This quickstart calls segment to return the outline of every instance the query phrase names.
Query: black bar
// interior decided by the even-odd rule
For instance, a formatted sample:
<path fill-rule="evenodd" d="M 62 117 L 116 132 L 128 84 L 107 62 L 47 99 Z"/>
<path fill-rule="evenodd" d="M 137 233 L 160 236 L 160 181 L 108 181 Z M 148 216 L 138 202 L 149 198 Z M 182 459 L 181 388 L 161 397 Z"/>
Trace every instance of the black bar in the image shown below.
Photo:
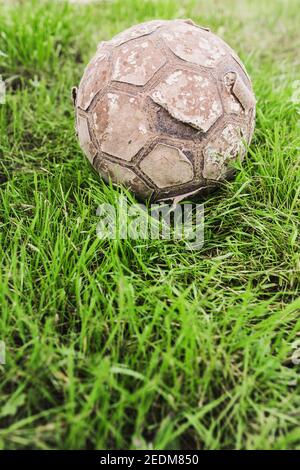
<path fill-rule="evenodd" d="M 31 466 L 37 464 L 40 469 L 41 464 L 51 465 L 52 464 L 80 465 L 83 469 L 98 468 L 105 466 L 129 468 L 136 468 L 142 465 L 146 468 L 150 465 L 160 466 L 165 465 L 187 466 L 193 468 L 199 467 L 206 469 L 208 465 L 216 465 L 220 468 L 224 465 L 244 464 L 251 465 L 251 464 L 270 465 L 274 468 L 290 465 L 296 465 L 300 463 L 299 453 L 295 451 L 218 451 L 161 451 L 157 450 L 145 451 L 130 451 L 126 450 L 112 451 L 108 450 L 92 451 L 59 451 L 18 450 L 14 451 L 0 451 L 0 462 L 2 469 L 4 464 L 18 464 L 24 466 L 28 462 Z"/>

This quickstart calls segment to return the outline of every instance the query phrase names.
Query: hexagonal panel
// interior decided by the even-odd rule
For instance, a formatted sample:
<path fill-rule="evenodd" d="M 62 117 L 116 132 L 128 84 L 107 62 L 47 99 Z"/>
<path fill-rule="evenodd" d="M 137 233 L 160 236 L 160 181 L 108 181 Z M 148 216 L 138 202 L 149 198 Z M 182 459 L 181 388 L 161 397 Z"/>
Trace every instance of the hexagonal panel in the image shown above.
<path fill-rule="evenodd" d="M 168 28 L 164 28 L 160 33 L 166 44 L 177 57 L 191 63 L 207 67 L 214 67 L 218 61 L 224 57 L 230 49 L 222 40 L 207 30 L 185 23 L 175 23 L 168 25 Z"/>
<path fill-rule="evenodd" d="M 139 176 L 135 174 L 133 170 L 119 164 L 107 160 L 103 160 L 97 159 L 95 163 L 95 168 L 100 174 L 107 183 L 110 179 L 116 184 L 122 184 L 137 194 L 144 198 L 150 198 L 153 192 Z"/>
<path fill-rule="evenodd" d="M 77 129 L 80 146 L 85 153 L 90 162 L 93 163 L 93 160 L 96 154 L 97 154 L 97 150 L 92 141 L 90 136 L 87 119 L 80 115 L 77 115 Z"/>
<path fill-rule="evenodd" d="M 140 162 L 140 167 L 145 174 L 150 177 L 153 182 L 160 188 L 164 188 L 170 186 L 182 184 L 192 180 L 194 175 L 193 166 L 191 163 L 181 150 L 175 147 L 164 144 L 159 144 Z"/>
<path fill-rule="evenodd" d="M 207 144 L 203 151 L 204 159 L 203 177 L 208 179 L 219 180 L 225 177 L 227 172 L 227 166 L 230 160 L 234 160 L 239 157 L 243 158 L 245 151 L 243 140 L 245 133 L 239 126 L 232 124 L 228 124 L 217 138 L 213 141 Z"/>
<path fill-rule="evenodd" d="M 130 161 L 145 144 L 149 137 L 149 133 L 146 116 L 143 111 L 143 104 L 140 97 L 135 97 L 119 92 L 110 92 L 98 101 L 92 113 L 92 118 L 94 126 L 94 131 L 102 151 L 113 156 Z"/>
<path fill-rule="evenodd" d="M 108 53 L 104 52 L 100 52 L 96 54 L 96 55 L 88 65 L 86 68 L 83 76 L 79 86 L 77 100 L 77 105 L 85 111 L 89 107 L 93 99 L 99 91 L 103 90 L 108 83 L 110 74 L 109 57 Z"/>
<path fill-rule="evenodd" d="M 113 72 L 112 79 L 116 81 L 123 82 L 139 86 L 145 85 L 153 76 L 155 72 L 159 70 L 166 62 L 166 58 L 164 56 L 155 46 L 153 42 L 149 39 L 145 38 L 146 39 L 131 41 L 117 48 Z"/>
<path fill-rule="evenodd" d="M 133 26 L 130 28 L 120 33 L 113 38 L 109 43 L 115 46 L 117 46 L 136 38 L 148 35 L 167 23 L 167 21 L 159 20 L 154 20 L 148 22 Z"/>
<path fill-rule="evenodd" d="M 222 114 L 222 108 L 216 84 L 209 74 L 205 73 L 196 73 L 192 71 L 182 70 L 176 70 L 170 74 L 152 90 L 151 97 L 155 102 L 163 107 L 175 118 L 201 131 L 206 132 Z"/>

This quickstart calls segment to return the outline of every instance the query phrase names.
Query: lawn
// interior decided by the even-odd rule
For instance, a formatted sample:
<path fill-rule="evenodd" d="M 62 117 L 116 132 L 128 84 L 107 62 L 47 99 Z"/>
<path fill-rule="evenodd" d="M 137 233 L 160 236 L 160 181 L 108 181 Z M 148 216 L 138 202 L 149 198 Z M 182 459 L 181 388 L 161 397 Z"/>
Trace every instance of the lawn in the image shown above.
<path fill-rule="evenodd" d="M 300 333 L 300 252 L 299 248 L 300 184 L 300 94 L 299 90 L 300 46 L 300 9 L 298 0 L 204 0 L 160 1 L 120 0 L 87 3 L 55 1 L 0 1 L 0 73 L 6 82 L 6 102 L 0 105 L 0 338 L 6 345 L 6 364 L 0 366 L 0 449 L 300 449 L 300 367 L 299 363 Z M 76 141 L 70 89 L 79 82 L 86 63 L 95 52 L 97 43 L 132 25 L 149 19 L 187 17 L 221 35 L 239 54 L 251 75 L 257 100 L 257 120 L 255 134 L 246 159 L 236 178 L 205 200 L 205 243 L 199 251 L 187 251 L 183 243 L 170 240 L 102 240 L 96 237 L 97 207 L 102 202 L 113 203 L 122 190 L 109 187 L 92 172 Z"/>

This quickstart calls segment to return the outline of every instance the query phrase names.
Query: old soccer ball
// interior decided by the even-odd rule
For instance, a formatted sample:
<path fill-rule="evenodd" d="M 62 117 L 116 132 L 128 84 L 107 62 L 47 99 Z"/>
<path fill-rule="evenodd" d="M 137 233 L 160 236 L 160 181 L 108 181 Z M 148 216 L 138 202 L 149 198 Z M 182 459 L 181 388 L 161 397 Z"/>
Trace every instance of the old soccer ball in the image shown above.
<path fill-rule="evenodd" d="M 152 21 L 135 26 L 119 34 L 109 41 L 100 43 L 96 54 L 86 68 L 78 89 L 74 89 L 74 101 L 76 112 L 76 127 L 80 144 L 90 162 L 103 178 L 116 184 L 122 184 L 131 189 L 139 198 L 157 201 L 170 199 L 177 200 L 216 188 L 223 181 L 233 175 L 232 162 L 243 158 L 254 131 L 255 113 L 255 100 L 249 76 L 237 55 L 226 43 L 207 29 L 196 25 L 190 20 L 174 20 L 170 21 Z"/>

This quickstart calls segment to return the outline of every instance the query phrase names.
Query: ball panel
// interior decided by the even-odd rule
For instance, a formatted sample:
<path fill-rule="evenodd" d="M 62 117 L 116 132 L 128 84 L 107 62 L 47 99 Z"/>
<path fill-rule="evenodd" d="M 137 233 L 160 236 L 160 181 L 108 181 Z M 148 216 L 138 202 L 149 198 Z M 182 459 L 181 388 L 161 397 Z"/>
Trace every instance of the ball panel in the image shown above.
<path fill-rule="evenodd" d="M 112 78 L 112 80 L 123 82 L 138 86 L 145 85 L 162 66 L 166 63 L 166 59 L 163 55 L 150 39 L 144 39 L 140 40 L 133 40 L 117 48 L 114 63 Z"/>
<path fill-rule="evenodd" d="M 129 168 L 114 162 L 111 162 L 105 159 L 96 158 L 95 165 L 96 169 L 106 182 L 112 181 L 115 184 L 123 184 L 127 188 L 131 190 L 145 199 L 150 198 L 153 192 L 153 189 L 149 188 L 145 182 L 131 169 Z"/>
<path fill-rule="evenodd" d="M 113 38 L 108 43 L 114 46 L 120 46 L 120 45 L 137 38 L 149 35 L 162 26 L 168 23 L 168 21 L 160 20 L 155 20 L 137 25 L 135 25 L 128 29 L 120 33 Z"/>
<path fill-rule="evenodd" d="M 77 129 L 80 146 L 85 153 L 90 163 L 93 163 L 93 161 L 97 153 L 97 149 L 93 143 L 90 134 L 88 126 L 88 123 L 86 118 L 78 114 L 77 117 Z"/>
<path fill-rule="evenodd" d="M 149 105 L 147 102 L 147 108 L 149 119 L 151 119 L 151 127 L 154 133 L 158 135 L 180 139 L 188 140 L 198 140 L 200 135 L 200 131 L 186 123 L 180 121 L 175 118 L 164 108 L 151 100 L 150 99 Z"/>
<path fill-rule="evenodd" d="M 192 180 L 194 175 L 193 166 L 189 160 L 182 151 L 175 147 L 164 144 L 157 144 L 155 148 L 141 161 L 140 166 L 141 170 L 155 183 L 158 188 L 164 188 L 170 186 L 182 184 Z"/>
<path fill-rule="evenodd" d="M 202 72 L 196 73 L 192 71 L 181 69 L 172 72 L 153 89 L 151 93 L 151 98 L 158 104 L 163 107 L 175 118 L 179 121 L 186 123 L 195 128 L 203 132 L 207 132 L 208 130 L 222 114 L 222 107 L 218 92 L 216 85 L 208 73 Z"/>
<path fill-rule="evenodd" d="M 228 48 L 218 37 L 206 30 L 184 22 L 180 23 L 170 22 L 167 28 L 163 28 L 160 32 L 160 35 L 173 53 L 181 59 L 194 64 L 206 67 L 214 67 L 219 60 L 227 54 Z"/>
<path fill-rule="evenodd" d="M 236 72 L 228 72 L 224 75 L 223 80 L 222 95 L 222 99 L 225 112 L 229 114 L 244 115 L 244 111 L 242 106 L 240 102 L 237 98 L 232 91 L 233 85 L 236 79 Z"/>
<path fill-rule="evenodd" d="M 246 123 L 248 130 L 248 138 L 247 142 L 249 146 L 250 145 L 254 132 L 255 128 L 256 112 L 256 108 L 254 107 L 251 114 L 250 121 L 251 122 Z"/>
<path fill-rule="evenodd" d="M 251 80 L 244 65 L 242 61 L 236 53 L 232 50 L 231 52 L 231 56 L 234 61 L 237 65 L 240 73 L 245 83 L 251 91 L 252 89 L 252 85 Z"/>
<path fill-rule="evenodd" d="M 84 74 L 79 86 L 77 100 L 77 105 L 84 110 L 87 110 L 91 103 L 93 99 L 99 92 L 105 88 L 109 81 L 110 73 L 109 54 L 105 52 L 99 52 L 95 57 L 89 64 L 85 70 Z"/>
<path fill-rule="evenodd" d="M 245 137 L 248 143 L 250 142 L 252 133 L 255 123 L 255 108 L 256 102 L 251 85 L 241 66 L 229 56 L 227 61 L 217 65 L 215 76 L 217 80 L 225 114 L 226 122 L 239 122 L 245 131 Z"/>
<path fill-rule="evenodd" d="M 145 144 L 150 136 L 147 119 L 143 111 L 143 102 L 141 98 L 132 96 L 119 92 L 109 92 L 98 101 L 93 111 L 92 116 L 94 127 L 94 132 L 101 150 L 108 154 L 127 161 L 130 161 Z"/>
<path fill-rule="evenodd" d="M 217 180 L 223 179 L 227 176 L 228 164 L 238 158 L 243 158 L 245 153 L 245 147 L 243 142 L 246 132 L 240 126 L 232 124 L 228 124 L 222 131 L 218 137 L 207 144 L 203 151 L 204 160 L 203 175 L 204 179 Z"/>
<path fill-rule="evenodd" d="M 252 85 L 249 77 L 243 64 L 237 55 L 231 50 L 222 61 L 218 63 L 213 73 L 217 71 L 218 79 L 219 80 L 223 81 L 226 73 L 231 72 L 235 72 L 242 80 L 244 84 L 253 95 Z"/>
<path fill-rule="evenodd" d="M 229 85 L 231 89 L 231 92 L 240 103 L 242 106 L 246 114 L 254 108 L 255 104 L 255 100 L 253 94 L 247 87 L 241 78 L 239 74 L 236 73 L 234 78 L 233 79 L 231 84 Z"/>

